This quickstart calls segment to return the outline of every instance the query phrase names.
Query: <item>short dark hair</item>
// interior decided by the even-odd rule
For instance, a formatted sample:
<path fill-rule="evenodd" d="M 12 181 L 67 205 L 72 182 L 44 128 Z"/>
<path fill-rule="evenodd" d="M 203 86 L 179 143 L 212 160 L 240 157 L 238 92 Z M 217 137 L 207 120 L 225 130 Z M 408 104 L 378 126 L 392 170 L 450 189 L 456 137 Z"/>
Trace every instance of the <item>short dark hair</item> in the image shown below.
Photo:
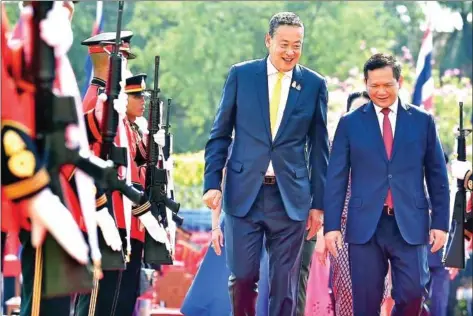
<path fill-rule="evenodd" d="M 364 67 L 364 74 L 365 82 L 368 78 L 368 72 L 376 69 L 380 69 L 386 67 L 391 67 L 393 71 L 393 74 L 396 80 L 399 81 L 401 74 L 401 65 L 394 56 L 382 53 L 378 53 L 371 56 L 365 64 Z"/>
<path fill-rule="evenodd" d="M 302 27 L 304 27 L 302 22 L 299 16 L 292 12 L 280 12 L 273 15 L 274 16 L 270 19 L 269 26 L 269 30 L 268 32 L 271 37 L 273 37 L 276 30 L 279 26 L 284 25 Z"/>
<path fill-rule="evenodd" d="M 349 95 L 347 99 L 347 112 L 350 111 L 352 105 L 355 100 L 362 97 L 367 99 L 370 100 L 370 98 L 367 92 L 365 91 L 361 92 L 354 92 L 350 94 Z"/>

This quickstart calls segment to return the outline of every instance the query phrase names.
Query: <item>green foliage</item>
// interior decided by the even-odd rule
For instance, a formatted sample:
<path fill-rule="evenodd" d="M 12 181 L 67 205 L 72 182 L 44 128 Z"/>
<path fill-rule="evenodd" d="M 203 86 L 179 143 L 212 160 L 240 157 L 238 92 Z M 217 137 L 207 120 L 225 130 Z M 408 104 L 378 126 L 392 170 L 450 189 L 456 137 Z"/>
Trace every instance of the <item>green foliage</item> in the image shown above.
<path fill-rule="evenodd" d="M 202 195 L 204 168 L 204 151 L 191 154 L 176 154 L 174 157 L 175 162 L 174 175 L 176 198 L 177 201 L 186 208 L 200 208 L 203 206 L 202 201 Z"/>
<path fill-rule="evenodd" d="M 391 18 L 383 13 L 384 9 L 382 2 L 348 2 L 341 5 L 336 2 L 321 2 L 318 6 L 318 11 L 314 12 L 314 2 L 304 2 L 305 7 L 298 12 L 305 23 L 305 44 L 301 62 L 324 75 L 346 78 L 350 69 L 356 66 L 362 68 L 364 62 L 375 52 L 388 52 L 396 39 L 396 34 L 388 28 L 383 27 L 385 20 Z M 329 35 L 324 33 L 330 30 Z M 369 27 L 366 26 L 369 20 Z"/>

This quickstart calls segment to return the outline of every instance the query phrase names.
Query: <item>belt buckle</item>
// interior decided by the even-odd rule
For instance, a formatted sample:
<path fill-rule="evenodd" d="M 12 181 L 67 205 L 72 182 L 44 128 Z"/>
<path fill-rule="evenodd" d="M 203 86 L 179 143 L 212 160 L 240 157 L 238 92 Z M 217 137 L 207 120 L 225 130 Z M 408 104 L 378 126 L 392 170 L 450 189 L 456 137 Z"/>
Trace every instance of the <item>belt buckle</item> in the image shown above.
<path fill-rule="evenodd" d="M 387 211 L 387 213 L 389 216 L 393 216 L 394 214 L 394 209 L 387 206 L 385 206 Z"/>
<path fill-rule="evenodd" d="M 276 178 L 273 176 L 265 176 L 263 182 L 264 184 L 269 185 L 274 185 L 276 182 Z"/>

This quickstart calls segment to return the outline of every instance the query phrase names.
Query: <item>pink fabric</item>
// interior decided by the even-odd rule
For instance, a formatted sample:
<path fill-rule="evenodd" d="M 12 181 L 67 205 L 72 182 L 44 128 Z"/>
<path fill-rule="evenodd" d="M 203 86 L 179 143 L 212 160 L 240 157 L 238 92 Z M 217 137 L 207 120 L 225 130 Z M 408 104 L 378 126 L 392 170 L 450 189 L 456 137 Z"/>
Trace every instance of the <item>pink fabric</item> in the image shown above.
<path fill-rule="evenodd" d="M 316 256 L 316 252 L 314 250 L 307 286 L 307 291 L 305 311 L 305 316 L 334 316 L 333 308 L 329 292 L 329 283 L 330 263 L 328 257 L 325 266 L 320 264 Z"/>

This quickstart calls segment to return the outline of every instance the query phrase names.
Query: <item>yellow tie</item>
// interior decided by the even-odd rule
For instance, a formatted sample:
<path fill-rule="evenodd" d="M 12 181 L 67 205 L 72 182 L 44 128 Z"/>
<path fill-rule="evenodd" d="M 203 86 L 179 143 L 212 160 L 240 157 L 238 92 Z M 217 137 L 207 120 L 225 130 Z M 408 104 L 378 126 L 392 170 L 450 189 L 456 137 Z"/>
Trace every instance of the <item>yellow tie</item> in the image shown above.
<path fill-rule="evenodd" d="M 284 73 L 280 72 L 278 72 L 277 76 L 277 81 L 274 87 L 271 100 L 270 103 L 270 116 L 271 132 L 274 133 L 276 125 L 277 120 L 278 108 L 280 103 L 281 93 L 282 83 L 282 79 L 284 75 Z"/>

